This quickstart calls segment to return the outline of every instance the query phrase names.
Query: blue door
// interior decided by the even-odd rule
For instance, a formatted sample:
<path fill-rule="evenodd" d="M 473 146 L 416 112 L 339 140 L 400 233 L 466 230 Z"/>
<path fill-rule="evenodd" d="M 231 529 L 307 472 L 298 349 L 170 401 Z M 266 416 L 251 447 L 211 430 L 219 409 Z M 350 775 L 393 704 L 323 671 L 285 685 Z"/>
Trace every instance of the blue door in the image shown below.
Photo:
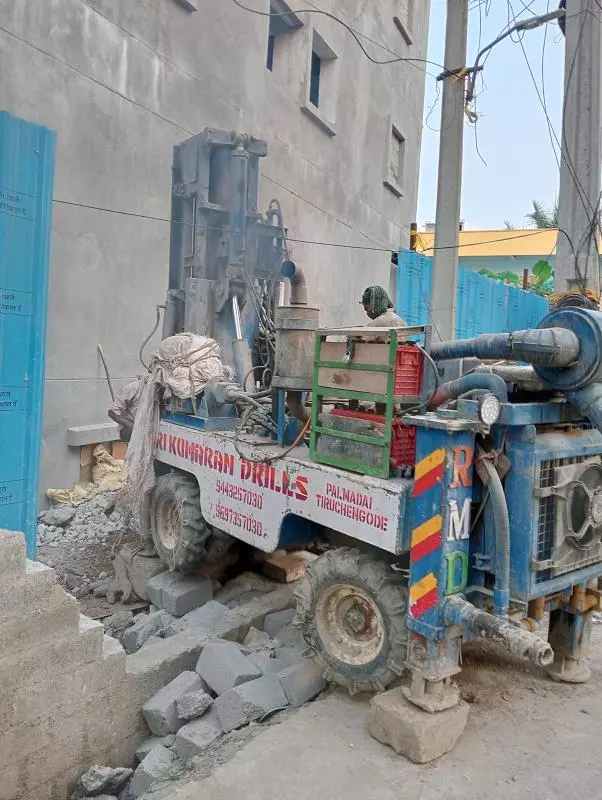
<path fill-rule="evenodd" d="M 45 336 L 54 166 L 55 133 L 49 129 L 20 120 L 5 112 L 0 112 L 0 529 L 25 533 L 29 558 L 35 558 L 37 518 L 37 489 L 43 404 Z"/>

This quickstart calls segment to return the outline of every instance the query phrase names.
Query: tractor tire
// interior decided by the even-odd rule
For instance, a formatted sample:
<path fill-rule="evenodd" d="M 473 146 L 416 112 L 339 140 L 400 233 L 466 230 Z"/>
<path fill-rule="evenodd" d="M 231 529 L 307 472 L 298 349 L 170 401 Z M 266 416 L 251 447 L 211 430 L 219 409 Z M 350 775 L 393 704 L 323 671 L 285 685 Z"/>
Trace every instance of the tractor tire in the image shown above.
<path fill-rule="evenodd" d="M 204 564 L 213 530 L 206 523 L 201 513 L 199 486 L 194 478 L 183 473 L 173 472 L 165 475 L 158 477 L 150 501 L 150 526 L 153 542 L 158 556 L 168 569 L 188 573 L 194 571 Z"/>
<path fill-rule="evenodd" d="M 323 668 L 325 679 L 347 688 L 351 694 L 364 691 L 382 691 L 404 672 L 407 654 L 408 636 L 405 620 L 408 595 L 407 580 L 377 557 L 365 554 L 356 549 L 344 547 L 322 555 L 309 566 L 304 579 L 296 592 L 297 604 L 296 620 L 315 661 Z"/>

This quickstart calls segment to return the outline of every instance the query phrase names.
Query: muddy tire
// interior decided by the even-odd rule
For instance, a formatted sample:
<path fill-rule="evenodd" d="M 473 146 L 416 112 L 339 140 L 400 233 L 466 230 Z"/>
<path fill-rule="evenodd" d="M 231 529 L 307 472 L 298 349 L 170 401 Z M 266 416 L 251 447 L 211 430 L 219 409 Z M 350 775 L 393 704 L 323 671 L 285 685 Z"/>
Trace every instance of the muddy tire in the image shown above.
<path fill-rule="evenodd" d="M 324 670 L 325 677 L 330 681 L 346 687 L 352 694 L 363 691 L 382 691 L 403 673 L 407 652 L 408 635 L 405 620 L 408 593 L 407 580 L 378 558 L 351 548 L 342 548 L 326 553 L 311 564 L 302 583 L 296 591 L 297 605 L 297 621 L 315 660 Z"/>
<path fill-rule="evenodd" d="M 194 571 L 204 564 L 212 531 L 203 518 L 200 506 L 200 495 L 197 481 L 193 477 L 177 472 L 173 472 L 157 478 L 156 484 L 151 496 L 149 508 L 151 533 L 156 552 L 167 568 L 185 573 Z"/>

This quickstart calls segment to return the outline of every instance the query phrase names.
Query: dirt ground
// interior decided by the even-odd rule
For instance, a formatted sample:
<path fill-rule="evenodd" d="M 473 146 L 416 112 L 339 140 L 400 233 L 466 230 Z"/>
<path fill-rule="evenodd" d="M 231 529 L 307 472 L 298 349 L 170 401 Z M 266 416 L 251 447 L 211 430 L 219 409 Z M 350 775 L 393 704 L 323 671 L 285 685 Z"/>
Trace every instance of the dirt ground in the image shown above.
<path fill-rule="evenodd" d="M 207 759 L 199 765 L 202 773 L 159 793 L 170 800 L 389 800 L 525 800 L 591 800 L 602 797 L 602 751 L 600 747 L 600 720 L 602 716 L 602 625 L 595 626 L 590 661 L 593 676 L 587 685 L 570 686 L 551 682 L 541 670 L 513 660 L 486 646 L 467 647 L 460 682 L 463 695 L 472 705 L 465 733 L 454 751 L 428 765 L 415 765 L 371 738 L 367 730 L 368 696 L 351 697 L 337 689 L 271 726 L 236 741 L 225 742 L 220 753 L 212 753 L 214 771 L 208 776 Z"/>

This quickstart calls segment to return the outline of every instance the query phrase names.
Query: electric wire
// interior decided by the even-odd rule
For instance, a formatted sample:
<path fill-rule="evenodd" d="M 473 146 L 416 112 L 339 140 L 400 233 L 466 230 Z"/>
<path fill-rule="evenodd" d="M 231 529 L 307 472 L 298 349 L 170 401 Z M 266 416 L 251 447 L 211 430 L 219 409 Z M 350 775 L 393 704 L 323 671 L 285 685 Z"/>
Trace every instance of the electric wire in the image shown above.
<path fill-rule="evenodd" d="M 232 0 L 236 6 L 250 13 L 269 18 L 288 17 L 305 13 L 325 16 L 344 27 L 352 36 L 367 59 L 377 65 L 385 65 L 403 62 L 407 63 L 430 74 L 426 69 L 420 67 L 419 64 L 430 64 L 441 69 L 446 69 L 440 64 L 428 59 L 407 57 L 403 57 L 393 51 L 385 45 L 372 39 L 361 32 L 356 30 L 334 14 L 315 8 L 292 9 L 287 12 L 276 12 L 262 11 L 248 7 L 238 0 Z M 395 58 L 383 60 L 376 59 L 367 51 L 362 42 L 361 38 L 392 54 Z"/>

